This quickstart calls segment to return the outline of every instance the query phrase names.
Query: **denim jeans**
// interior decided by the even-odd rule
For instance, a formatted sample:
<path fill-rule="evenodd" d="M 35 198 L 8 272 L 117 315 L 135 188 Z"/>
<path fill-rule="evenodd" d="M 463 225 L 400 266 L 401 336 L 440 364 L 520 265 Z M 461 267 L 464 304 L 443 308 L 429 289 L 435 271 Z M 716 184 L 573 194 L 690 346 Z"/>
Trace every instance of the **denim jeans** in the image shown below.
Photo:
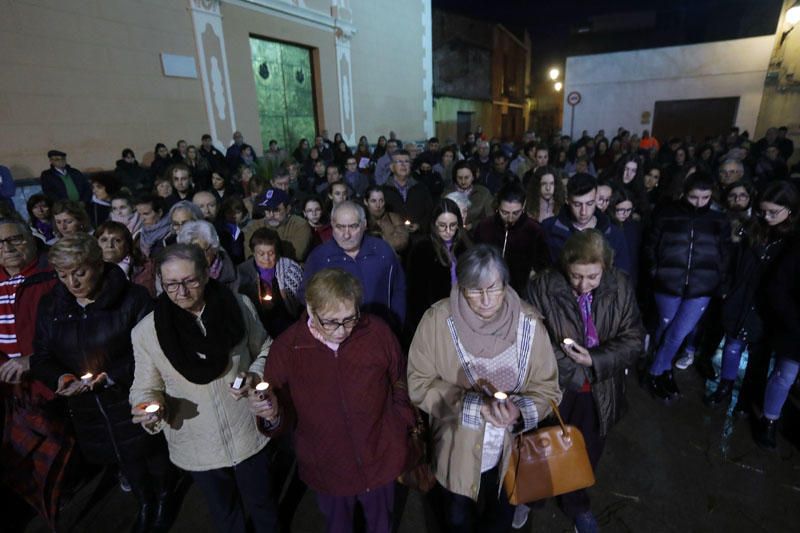
<path fill-rule="evenodd" d="M 649 372 L 653 375 L 659 375 L 671 369 L 673 360 L 685 338 L 690 334 L 703 315 L 711 297 L 684 298 L 661 293 L 654 293 L 655 300 L 658 312 L 659 321 L 656 333 L 656 353 Z"/>
<path fill-rule="evenodd" d="M 781 410 L 788 396 L 790 390 L 800 371 L 800 362 L 791 358 L 779 356 L 776 361 L 775 367 L 772 374 L 769 379 L 766 390 L 764 400 L 764 416 L 769 419 L 776 420 L 780 417 Z"/>
<path fill-rule="evenodd" d="M 722 356 L 721 379 L 733 381 L 737 378 L 742 353 L 747 346 L 747 343 L 741 340 L 729 337 L 726 337 Z"/>

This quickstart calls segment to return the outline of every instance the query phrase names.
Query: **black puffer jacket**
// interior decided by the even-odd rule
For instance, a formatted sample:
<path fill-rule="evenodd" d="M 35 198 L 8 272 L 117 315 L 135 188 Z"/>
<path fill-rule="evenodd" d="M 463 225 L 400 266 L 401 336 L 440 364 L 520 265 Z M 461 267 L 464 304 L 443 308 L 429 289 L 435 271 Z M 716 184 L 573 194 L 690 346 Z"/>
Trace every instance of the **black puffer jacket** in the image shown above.
<path fill-rule="evenodd" d="M 766 303 L 765 307 L 764 322 L 768 329 L 768 334 L 770 342 L 777 355 L 791 358 L 796 361 L 800 361 L 800 352 L 797 348 L 797 336 L 800 329 L 800 237 L 794 235 L 791 241 L 787 241 L 785 251 L 780 258 L 776 260 L 772 274 L 763 280 L 763 289 Z"/>
<path fill-rule="evenodd" d="M 654 291 L 687 298 L 718 295 L 723 289 L 730 254 L 731 234 L 729 221 L 725 215 L 711 210 L 709 205 L 698 209 L 682 199 L 662 207 L 655 213 L 652 226 L 644 247 L 645 261 L 654 282 Z"/>
<path fill-rule="evenodd" d="M 560 342 L 565 338 L 575 339 L 581 346 L 586 346 L 583 321 L 577 298 L 561 271 L 551 270 L 537 276 L 528 286 L 527 301 L 542 315 L 557 359 L 559 374 L 559 384 L 562 390 L 579 391 L 587 378 L 590 382 L 591 390 L 598 416 L 600 435 L 606 435 L 610 429 L 623 415 L 627 406 L 625 398 L 625 369 L 633 365 L 643 351 L 645 334 L 632 285 L 626 274 L 616 268 L 604 272 L 599 286 L 592 293 L 592 319 L 597 331 L 600 345 L 589 350 L 593 363 L 592 367 L 580 366 L 564 353 Z"/>
<path fill-rule="evenodd" d="M 39 304 L 31 369 L 35 378 L 41 381 L 53 391 L 57 389 L 59 377 L 67 373 L 79 377 L 88 371 L 96 375 L 105 371 L 114 384 L 68 398 L 68 407 L 79 445 L 86 458 L 93 463 L 106 464 L 136 460 L 151 452 L 155 446 L 163 445 L 161 437 L 150 436 L 138 425 L 131 422 L 131 407 L 128 401 L 129 390 L 132 383 L 134 362 L 130 331 L 152 308 L 152 302 L 146 290 L 129 282 L 120 267 L 106 263 L 103 274 L 102 287 L 95 301 L 83 308 L 61 282 Z"/>

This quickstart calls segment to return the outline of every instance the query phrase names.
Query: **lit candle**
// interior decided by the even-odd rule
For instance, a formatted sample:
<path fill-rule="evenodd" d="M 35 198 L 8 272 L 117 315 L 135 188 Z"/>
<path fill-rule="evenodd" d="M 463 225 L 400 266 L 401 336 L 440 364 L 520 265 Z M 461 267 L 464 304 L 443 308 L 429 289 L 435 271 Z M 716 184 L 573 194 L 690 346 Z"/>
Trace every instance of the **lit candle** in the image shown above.
<path fill-rule="evenodd" d="M 145 412 L 149 414 L 154 414 L 158 412 L 161 408 L 160 404 L 155 403 L 151 403 L 145 408 Z"/>
<path fill-rule="evenodd" d="M 411 221 L 409 220 L 405 220 L 404 224 L 407 226 L 410 226 L 411 225 Z"/>
<path fill-rule="evenodd" d="M 507 394 L 501 391 L 499 391 L 494 393 L 494 397 L 497 401 L 502 403 L 506 401 L 508 397 Z"/>
<path fill-rule="evenodd" d="M 271 301 L 273 298 L 271 294 L 265 294 L 262 299 L 265 301 Z"/>
<path fill-rule="evenodd" d="M 563 344 L 568 347 L 574 345 L 575 343 L 575 341 L 570 338 L 566 338 L 563 340 Z"/>
<path fill-rule="evenodd" d="M 90 382 L 93 377 L 93 374 L 90 372 L 88 372 L 80 377 L 81 381 L 87 384 Z"/>
<path fill-rule="evenodd" d="M 256 390 L 259 397 L 262 401 L 265 397 L 265 393 L 268 389 L 269 387 L 269 383 L 264 381 L 262 381 L 256 385 L 255 390 Z"/>

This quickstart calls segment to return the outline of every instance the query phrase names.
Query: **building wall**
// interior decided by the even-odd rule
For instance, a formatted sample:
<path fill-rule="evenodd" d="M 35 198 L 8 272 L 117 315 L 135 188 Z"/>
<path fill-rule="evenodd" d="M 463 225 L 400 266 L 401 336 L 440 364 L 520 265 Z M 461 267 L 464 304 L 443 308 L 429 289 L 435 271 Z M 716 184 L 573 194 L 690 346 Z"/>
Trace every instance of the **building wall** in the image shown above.
<path fill-rule="evenodd" d="M 602 129 L 613 131 L 622 126 L 635 132 L 650 128 L 651 124 L 641 124 L 642 113 L 647 112 L 653 115 L 656 101 L 740 96 L 740 100 L 736 122 L 741 129 L 753 132 L 755 128 L 774 36 L 770 35 L 739 40 L 585 56 L 569 57 L 566 62 L 564 96 L 563 131 L 569 134 L 571 110 L 565 99 L 570 92 L 579 91 L 583 99 L 575 109 L 574 135 L 585 129 L 592 133 Z"/>
<path fill-rule="evenodd" d="M 194 56 L 195 46 L 186 0 L 105 0 L 101 2 L 50 0 L 0 0 L 0 109 L 0 163 L 10 167 L 16 179 L 37 176 L 48 165 L 46 152 L 53 147 L 68 152 L 69 164 L 82 169 L 112 168 L 124 147 L 131 147 L 140 159 L 160 141 L 173 145 L 179 138 L 196 139 L 208 128 L 200 80 L 168 77 L 163 76 L 159 53 Z"/>
<path fill-rule="evenodd" d="M 499 109 L 489 101 L 471 100 L 448 97 L 436 97 L 434 109 L 435 134 L 443 144 L 452 140 L 460 144 L 465 140 L 457 138 L 457 118 L 458 112 L 469 112 L 474 113 L 472 117 L 472 127 L 473 131 L 478 125 L 483 126 L 484 131 L 488 131 L 495 120 L 495 110 Z"/>
<path fill-rule="evenodd" d="M 149 164 L 156 141 L 172 146 L 179 138 L 198 144 L 202 133 L 211 132 L 221 149 L 229 143 L 232 129 L 240 129 L 248 142 L 261 151 L 249 42 L 250 34 L 311 47 L 316 66 L 318 125 L 323 129 L 346 132 L 352 142 L 365 133 L 373 143 L 392 128 L 403 139 L 422 139 L 432 134 L 430 0 L 404 2 L 402 10 L 389 0 L 146 0 L 0 0 L 0 146 L 0 163 L 10 167 L 16 179 L 35 177 L 48 166 L 46 152 L 53 147 L 66 151 L 71 165 L 88 171 L 112 168 L 123 147 L 133 148 L 139 160 Z M 195 59 L 196 78 L 166 77 L 162 71 L 161 52 Z M 202 50 L 200 33 L 209 28 L 223 40 L 221 57 L 210 58 L 212 51 Z"/>

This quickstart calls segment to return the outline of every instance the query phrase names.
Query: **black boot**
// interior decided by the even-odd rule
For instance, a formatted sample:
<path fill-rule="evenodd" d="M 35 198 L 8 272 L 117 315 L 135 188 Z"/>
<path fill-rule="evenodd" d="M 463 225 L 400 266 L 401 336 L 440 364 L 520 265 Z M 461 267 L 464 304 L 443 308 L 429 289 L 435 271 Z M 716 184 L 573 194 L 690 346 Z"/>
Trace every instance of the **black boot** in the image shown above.
<path fill-rule="evenodd" d="M 155 503 L 147 501 L 149 502 L 140 503 L 140 509 L 135 523 L 130 533 L 149 533 L 151 530 L 151 524 L 155 509 Z"/>
<path fill-rule="evenodd" d="M 655 398 L 666 402 L 669 398 L 669 392 L 664 388 L 662 375 L 656 376 L 646 372 L 645 381 L 645 386 Z"/>
<path fill-rule="evenodd" d="M 773 450 L 777 447 L 776 437 L 777 427 L 777 420 L 772 420 L 762 416 L 757 422 L 754 433 L 754 439 L 759 446 L 766 449 Z"/>
<path fill-rule="evenodd" d="M 658 377 L 662 382 L 662 386 L 667 392 L 669 396 L 669 399 L 676 399 L 680 396 L 680 392 L 674 378 L 673 370 L 669 370 Z"/>
<path fill-rule="evenodd" d="M 173 510 L 172 502 L 174 497 L 170 491 L 159 494 L 156 502 L 150 529 L 151 533 L 164 533 L 168 531 L 173 518 L 172 514 Z"/>
<path fill-rule="evenodd" d="M 715 406 L 720 404 L 729 402 L 732 395 L 734 384 L 734 380 L 721 379 L 715 391 L 704 398 L 704 404 L 711 406 Z"/>

